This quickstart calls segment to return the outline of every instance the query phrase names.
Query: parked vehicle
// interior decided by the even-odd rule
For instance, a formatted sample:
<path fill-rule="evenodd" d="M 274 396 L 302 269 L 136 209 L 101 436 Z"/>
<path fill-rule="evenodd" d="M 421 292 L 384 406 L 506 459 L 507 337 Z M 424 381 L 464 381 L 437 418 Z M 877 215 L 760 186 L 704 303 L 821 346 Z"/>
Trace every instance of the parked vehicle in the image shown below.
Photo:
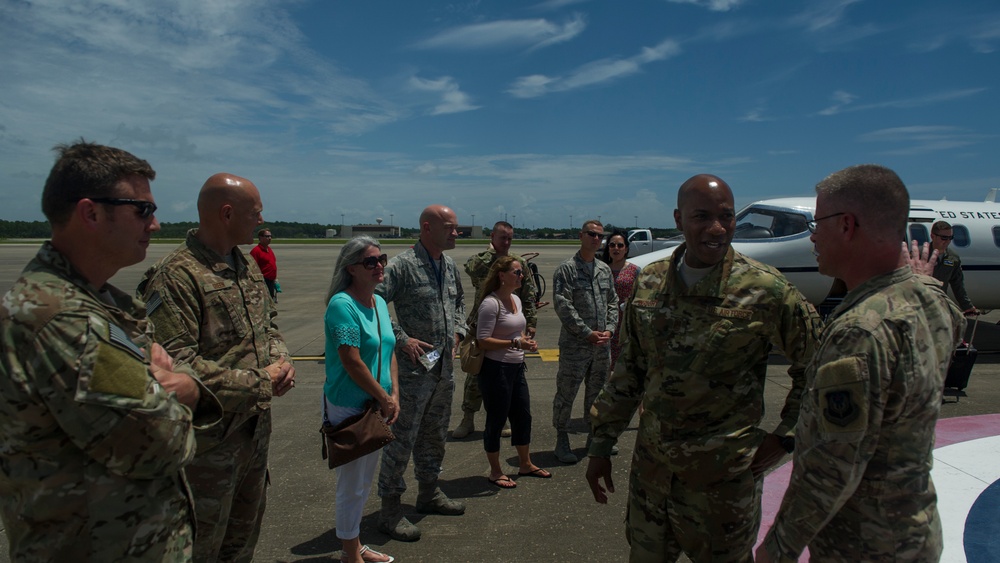
<path fill-rule="evenodd" d="M 657 239 L 653 238 L 652 233 L 649 229 L 632 229 L 628 231 L 629 252 L 628 256 L 630 258 L 651 252 L 668 248 L 679 245 L 682 241 L 682 237 L 677 237 L 669 239 Z"/>

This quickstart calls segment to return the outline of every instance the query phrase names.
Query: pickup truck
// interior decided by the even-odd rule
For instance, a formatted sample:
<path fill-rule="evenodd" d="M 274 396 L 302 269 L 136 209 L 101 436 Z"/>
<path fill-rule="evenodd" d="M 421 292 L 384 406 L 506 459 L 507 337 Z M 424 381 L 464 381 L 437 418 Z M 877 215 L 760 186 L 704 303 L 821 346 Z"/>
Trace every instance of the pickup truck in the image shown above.
<path fill-rule="evenodd" d="M 669 239 L 654 239 L 649 229 L 630 229 L 628 233 L 629 251 L 628 256 L 630 258 L 651 252 L 668 248 L 679 245 L 682 241 L 682 237 L 677 237 Z"/>

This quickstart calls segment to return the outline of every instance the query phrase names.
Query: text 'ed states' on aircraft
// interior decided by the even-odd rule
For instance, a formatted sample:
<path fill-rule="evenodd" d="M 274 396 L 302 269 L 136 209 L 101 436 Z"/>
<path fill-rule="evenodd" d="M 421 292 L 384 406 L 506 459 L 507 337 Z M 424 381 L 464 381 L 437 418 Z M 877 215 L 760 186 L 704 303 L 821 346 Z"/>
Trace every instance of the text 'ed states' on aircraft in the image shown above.
<path fill-rule="evenodd" d="M 819 306 L 829 299 L 841 296 L 830 294 L 834 287 L 834 279 L 819 273 L 807 224 L 814 219 L 815 197 L 792 197 L 757 201 L 743 208 L 737 215 L 737 223 L 732 244 L 735 250 L 759 261 L 776 267 L 800 290 L 809 301 Z M 973 303 L 981 310 L 1000 309 L 1000 292 L 996 289 L 1000 280 L 1000 205 L 995 202 L 997 191 L 994 187 L 983 201 L 911 200 L 906 236 L 908 241 L 929 242 L 931 225 L 941 219 L 952 225 L 954 238 L 950 247 L 961 257 L 966 289 Z M 640 267 L 671 255 L 676 246 L 628 259 Z"/>

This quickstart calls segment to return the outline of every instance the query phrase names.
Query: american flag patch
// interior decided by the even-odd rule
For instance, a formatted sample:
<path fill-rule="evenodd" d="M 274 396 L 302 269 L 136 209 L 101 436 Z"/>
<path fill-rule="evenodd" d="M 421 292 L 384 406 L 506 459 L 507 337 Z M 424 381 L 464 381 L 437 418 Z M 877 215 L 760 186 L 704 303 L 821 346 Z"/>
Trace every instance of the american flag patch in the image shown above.
<path fill-rule="evenodd" d="M 138 347 L 126 334 L 122 328 L 114 324 L 110 324 L 110 332 L 109 337 L 111 342 L 127 350 L 137 356 L 140 360 L 144 360 L 145 356 L 141 348 Z"/>

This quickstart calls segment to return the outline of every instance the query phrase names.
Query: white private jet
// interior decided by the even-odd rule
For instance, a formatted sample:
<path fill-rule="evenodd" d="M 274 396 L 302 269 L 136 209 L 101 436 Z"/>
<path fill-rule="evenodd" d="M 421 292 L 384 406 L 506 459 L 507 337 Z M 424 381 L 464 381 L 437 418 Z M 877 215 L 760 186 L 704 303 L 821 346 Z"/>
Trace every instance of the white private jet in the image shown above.
<path fill-rule="evenodd" d="M 830 305 L 839 295 L 831 295 L 834 279 L 819 273 L 806 223 L 814 218 L 815 196 L 764 200 L 752 203 L 738 213 L 733 245 L 736 250 L 757 260 L 776 267 L 816 306 Z M 995 201 L 997 191 L 994 187 L 983 202 L 933 200 L 911 200 L 907 238 L 921 243 L 930 241 L 930 227 L 936 220 L 945 220 L 953 226 L 952 248 L 961 256 L 966 289 L 973 303 L 982 311 L 1000 308 L 1000 234 L 1000 206 Z M 640 267 L 671 255 L 676 246 L 628 259 Z M 682 242 L 679 236 L 675 244 Z"/>

